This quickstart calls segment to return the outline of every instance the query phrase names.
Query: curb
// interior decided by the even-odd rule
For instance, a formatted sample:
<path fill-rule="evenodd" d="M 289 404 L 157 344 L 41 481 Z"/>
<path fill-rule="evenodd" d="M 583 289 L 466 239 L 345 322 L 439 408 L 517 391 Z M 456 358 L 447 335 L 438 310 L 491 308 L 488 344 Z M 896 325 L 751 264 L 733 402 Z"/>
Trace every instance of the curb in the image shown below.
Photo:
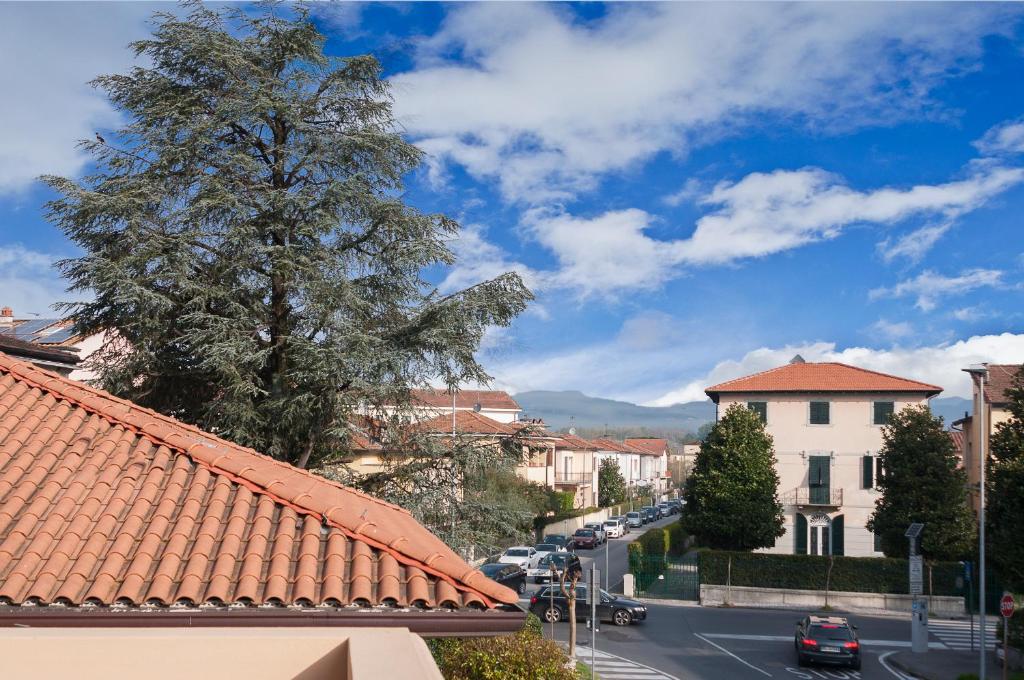
<path fill-rule="evenodd" d="M 915 678 L 919 680 L 938 680 L 935 678 L 931 678 L 927 676 L 919 675 L 918 672 L 913 671 L 899 661 L 891 657 L 887 659 L 888 664 L 889 664 L 911 678 Z"/>

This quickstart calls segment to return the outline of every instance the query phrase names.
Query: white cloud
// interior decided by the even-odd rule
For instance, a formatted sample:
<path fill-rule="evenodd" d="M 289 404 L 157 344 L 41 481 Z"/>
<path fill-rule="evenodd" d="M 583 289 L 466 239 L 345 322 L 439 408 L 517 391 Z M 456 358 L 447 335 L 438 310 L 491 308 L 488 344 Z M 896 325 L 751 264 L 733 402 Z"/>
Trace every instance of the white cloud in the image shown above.
<path fill-rule="evenodd" d="M 853 347 L 838 349 L 834 343 L 823 342 L 791 345 L 779 348 L 761 348 L 748 352 L 740 359 L 720 362 L 708 373 L 648 403 L 661 406 L 707 398 L 703 389 L 718 383 L 783 365 L 798 353 L 808 361 L 834 361 L 934 384 L 944 388 L 943 396 L 969 397 L 971 393 L 970 379 L 960 369 L 983 362 L 998 363 L 1024 363 L 1024 334 L 1003 333 L 999 335 L 974 336 L 954 343 L 912 348 L 877 349 L 864 347 Z"/>
<path fill-rule="evenodd" d="M 902 281 L 890 288 L 882 287 L 871 290 L 868 297 L 873 300 L 888 297 L 916 297 L 915 306 L 926 312 L 934 310 L 940 297 L 963 295 L 979 288 L 999 286 L 1002 282 L 1003 271 L 980 268 L 962 271 L 960 275 L 948 277 L 929 270 L 924 271 L 914 278 Z"/>
<path fill-rule="evenodd" d="M 440 31 L 421 43 L 414 69 L 395 76 L 396 110 L 413 138 L 439 163 L 456 162 L 478 178 L 497 178 L 506 198 L 537 204 L 566 197 L 593 187 L 602 174 L 628 168 L 662 151 L 683 154 L 689 147 L 778 113 L 817 128 L 890 122 L 936 110 L 928 95 L 935 85 L 978 64 L 984 35 L 1010 33 L 1017 8 L 993 5 L 803 3 L 789 4 L 724 4 L 664 3 L 612 5 L 601 19 L 578 21 L 564 7 L 513 3 L 469 3 L 452 8 Z"/>
<path fill-rule="evenodd" d="M 133 56 L 126 43 L 146 35 L 144 19 L 161 6 L 149 3 L 0 3 L 0 56 L 5 65 L 0 71 L 0 90 L 5 96 L 0 111 L 0 195 L 25 189 L 41 174 L 78 175 L 88 160 L 76 146 L 77 141 L 92 137 L 95 131 L 117 126 L 119 117 L 102 95 L 86 83 L 98 75 L 123 71 L 133 63 Z"/>
<path fill-rule="evenodd" d="M 582 295 L 615 295 L 628 290 L 652 290 L 678 275 L 682 266 L 726 264 L 740 259 L 766 256 L 814 242 L 836 238 L 844 228 L 854 224 L 895 225 L 915 217 L 938 215 L 949 225 L 957 217 L 982 205 L 987 199 L 1024 180 L 1024 169 L 974 162 L 966 178 L 937 185 L 919 185 L 907 188 L 886 187 L 862 192 L 851 188 L 835 175 L 818 168 L 748 174 L 737 182 L 721 182 L 697 201 L 712 210 L 697 220 L 696 227 L 689 238 L 663 239 L 649 235 L 658 219 L 641 209 L 610 211 L 588 218 L 574 216 L 559 210 L 537 208 L 527 211 L 524 221 L 528 233 L 557 257 L 560 267 L 544 279 L 554 285 L 576 290 Z M 942 233 L 922 234 L 920 228 L 889 248 L 904 256 L 924 252 Z"/>
<path fill-rule="evenodd" d="M 19 244 L 0 245 L 0 305 L 12 307 L 19 318 L 34 314 L 44 317 L 53 317 L 57 313 L 51 308 L 54 302 L 81 299 L 81 295 L 71 295 L 65 291 L 67 283 L 60 276 L 54 265 L 56 258 L 48 254 L 30 250 Z"/>
<path fill-rule="evenodd" d="M 964 307 L 953 310 L 950 314 L 951 317 L 959 321 L 968 322 L 975 321 L 986 317 L 989 315 L 979 307 L 974 306 L 972 307 Z"/>
<path fill-rule="evenodd" d="M 462 225 L 457 237 L 447 244 L 457 258 L 456 265 L 450 269 L 439 287 L 440 292 L 448 293 L 466 288 L 508 272 L 517 272 L 531 290 L 537 290 L 543 287 L 542 275 L 523 264 L 512 260 L 504 250 L 487 240 L 484 228 L 477 224 Z"/>
<path fill-rule="evenodd" d="M 1024 118 L 1004 122 L 993 127 L 979 140 L 974 145 L 983 153 L 991 155 L 1008 154 L 1019 154 L 1024 153 Z"/>
<path fill-rule="evenodd" d="M 880 319 L 870 326 L 873 334 L 880 335 L 884 338 L 890 340 L 900 340 L 914 335 L 914 330 L 909 322 L 893 322 L 886 319 Z"/>
<path fill-rule="evenodd" d="M 878 243 L 878 251 L 887 263 L 901 257 L 917 263 L 953 225 L 952 221 L 941 224 L 921 227 L 899 237 L 893 242 L 889 237 Z"/>

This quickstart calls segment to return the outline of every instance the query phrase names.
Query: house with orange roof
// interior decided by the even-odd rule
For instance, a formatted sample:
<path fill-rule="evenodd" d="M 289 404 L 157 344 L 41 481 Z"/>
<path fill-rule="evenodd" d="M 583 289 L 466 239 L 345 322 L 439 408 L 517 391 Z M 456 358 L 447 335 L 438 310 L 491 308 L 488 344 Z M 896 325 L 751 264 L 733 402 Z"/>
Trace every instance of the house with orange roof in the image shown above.
<path fill-rule="evenodd" d="M 986 364 L 987 374 L 983 395 L 979 381 L 973 380 L 972 413 L 953 423 L 953 428 L 958 428 L 963 432 L 962 461 L 968 475 L 972 506 L 977 513 L 980 507 L 980 499 L 978 491 L 980 480 L 980 468 L 979 453 L 984 439 L 985 452 L 990 451 L 989 441 L 998 424 L 1009 420 L 1013 417 L 1009 409 L 1010 398 L 1008 392 L 1012 387 L 1013 378 L 1021 368 L 1021 364 Z M 985 415 L 985 424 L 984 433 L 977 420 L 977 415 L 983 411 Z"/>
<path fill-rule="evenodd" d="M 733 404 L 740 404 L 758 413 L 773 439 L 780 483 L 779 496 L 784 508 L 785 533 L 768 552 L 795 554 L 881 556 L 880 544 L 865 526 L 879 497 L 877 456 L 882 444 L 882 429 L 891 414 L 909 406 L 924 405 L 943 390 L 938 386 L 834 362 L 810 363 L 797 356 L 787 365 L 706 388 L 720 415 Z"/>
<path fill-rule="evenodd" d="M 75 334 L 72 319 L 35 317 L 17 318 L 13 309 L 9 306 L 5 306 L 0 309 L 0 337 L 31 344 L 39 350 L 72 355 L 74 359 L 70 364 L 66 362 L 43 366 L 51 370 L 55 370 L 75 380 L 89 381 L 98 377 L 96 372 L 90 367 L 87 360 L 105 344 L 107 333 L 85 335 Z M 0 350 L 12 355 L 10 348 Z"/>
<path fill-rule="evenodd" d="M 510 424 L 519 420 L 523 409 L 507 392 L 499 390 L 458 389 L 453 393 L 446 390 L 432 389 L 413 389 L 411 393 L 411 407 L 414 418 L 418 420 L 434 418 L 446 414 L 450 417 L 452 412 L 473 412 L 500 423 Z"/>
<path fill-rule="evenodd" d="M 667 477 L 659 461 L 665 454 L 654 449 L 627 442 L 620 442 L 605 438 L 598 438 L 590 441 L 597 449 L 595 456 L 597 468 L 603 460 L 610 459 L 616 462 L 626 484 L 627 492 L 630 496 L 638 492 L 649 492 L 658 498 L 662 498 L 667 488 Z"/>
<path fill-rule="evenodd" d="M 123 659 L 128 638 L 157 658 L 182 658 L 197 650 L 231 649 L 232 668 L 223 668 L 223 676 L 237 677 L 269 648 L 287 657 L 292 644 L 300 661 L 338 670 L 332 677 L 439 677 L 418 635 L 493 635 L 519 630 L 524 619 L 515 592 L 485 577 L 419 523 L 408 511 L 0 352 L 0 625 L 6 629 L 0 649 L 8 676 L 37 638 L 22 635 L 14 628 L 55 628 L 46 653 L 33 655 L 33 677 L 77 674 L 57 668 L 65 649 L 97 656 L 97 648 Z M 82 644 L 82 629 L 161 629 L 160 633 L 98 633 Z M 314 629 L 308 645 L 295 630 Z M 164 672 L 157 663 L 146 667 L 158 676 Z M 166 673 L 181 673 L 176 661 Z"/>

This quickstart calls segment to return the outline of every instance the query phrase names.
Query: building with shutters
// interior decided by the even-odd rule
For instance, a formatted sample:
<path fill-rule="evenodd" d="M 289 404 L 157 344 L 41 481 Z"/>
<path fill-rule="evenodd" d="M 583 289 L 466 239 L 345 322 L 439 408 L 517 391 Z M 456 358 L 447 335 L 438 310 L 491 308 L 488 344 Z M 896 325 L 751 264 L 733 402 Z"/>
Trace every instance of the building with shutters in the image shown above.
<path fill-rule="evenodd" d="M 794 554 L 881 556 L 880 546 L 866 526 L 879 494 L 875 486 L 878 471 L 877 456 L 882 444 L 882 427 L 892 413 L 913 405 L 927 405 L 929 399 L 942 392 L 940 387 L 839 363 L 810 363 L 797 356 L 787 365 L 709 387 L 705 391 L 716 405 L 718 416 L 736 402 L 756 411 L 765 423 L 766 431 L 773 437 L 780 483 L 779 496 L 784 508 L 785 533 L 768 552 Z"/>

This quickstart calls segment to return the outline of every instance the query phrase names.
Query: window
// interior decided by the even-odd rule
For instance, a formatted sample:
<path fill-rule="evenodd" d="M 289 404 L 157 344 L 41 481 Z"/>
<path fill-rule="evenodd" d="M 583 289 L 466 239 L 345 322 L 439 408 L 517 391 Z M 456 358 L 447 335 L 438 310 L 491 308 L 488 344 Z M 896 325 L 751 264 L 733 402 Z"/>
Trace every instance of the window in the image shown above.
<path fill-rule="evenodd" d="M 812 401 L 810 404 L 810 416 L 809 420 L 810 424 L 821 425 L 826 425 L 830 424 L 830 403 L 826 401 Z"/>
<path fill-rule="evenodd" d="M 884 425 L 888 423 L 890 417 L 894 411 L 894 401 L 878 401 L 873 403 L 873 425 Z"/>
<path fill-rule="evenodd" d="M 748 402 L 746 407 L 758 414 L 763 424 L 767 422 L 767 402 L 759 401 L 754 402 Z"/>
<path fill-rule="evenodd" d="M 864 455 L 862 458 L 862 480 L 861 489 L 871 489 L 875 487 L 875 457 L 870 455 Z"/>
<path fill-rule="evenodd" d="M 876 552 L 882 552 L 882 546 L 881 535 L 875 532 L 873 535 L 874 540 L 873 549 Z"/>

